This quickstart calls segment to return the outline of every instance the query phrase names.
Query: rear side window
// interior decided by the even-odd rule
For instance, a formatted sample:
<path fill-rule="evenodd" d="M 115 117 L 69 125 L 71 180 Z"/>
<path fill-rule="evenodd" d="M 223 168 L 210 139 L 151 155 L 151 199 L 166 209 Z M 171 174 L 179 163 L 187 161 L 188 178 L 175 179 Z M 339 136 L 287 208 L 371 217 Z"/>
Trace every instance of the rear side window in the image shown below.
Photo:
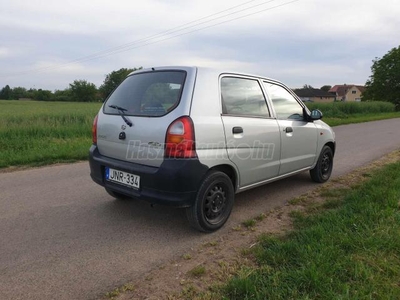
<path fill-rule="evenodd" d="M 263 92 L 258 81 L 252 79 L 229 77 L 223 77 L 221 80 L 221 90 L 223 113 L 225 114 L 245 116 L 265 117 L 269 117 L 270 115 Z"/>
<path fill-rule="evenodd" d="M 118 114 L 119 111 L 109 106 L 115 106 L 123 109 L 123 114 L 128 115 L 154 117 L 165 115 L 171 111 L 179 104 L 186 76 L 186 72 L 182 71 L 153 71 L 155 72 L 140 73 L 132 75 L 125 79 L 117 89 L 113 92 L 104 105 L 104 113 L 109 114 Z"/>

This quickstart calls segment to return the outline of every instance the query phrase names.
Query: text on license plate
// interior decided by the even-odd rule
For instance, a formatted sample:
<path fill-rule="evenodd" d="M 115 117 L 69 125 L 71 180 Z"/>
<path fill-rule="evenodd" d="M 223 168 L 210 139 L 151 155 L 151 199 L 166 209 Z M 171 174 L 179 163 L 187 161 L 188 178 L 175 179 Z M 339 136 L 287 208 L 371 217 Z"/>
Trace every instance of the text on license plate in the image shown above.
<path fill-rule="evenodd" d="M 105 174 L 106 180 L 113 182 L 114 182 L 135 188 L 139 188 L 140 184 L 140 176 L 114 169 L 106 167 L 105 170 Z"/>

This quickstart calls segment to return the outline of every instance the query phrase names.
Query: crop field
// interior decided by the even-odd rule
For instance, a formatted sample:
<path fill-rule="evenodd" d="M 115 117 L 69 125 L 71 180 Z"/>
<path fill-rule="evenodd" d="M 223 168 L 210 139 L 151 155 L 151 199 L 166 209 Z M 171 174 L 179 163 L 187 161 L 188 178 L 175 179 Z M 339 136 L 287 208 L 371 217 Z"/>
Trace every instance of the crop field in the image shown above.
<path fill-rule="evenodd" d="M 307 107 L 312 110 L 313 109 L 319 109 L 323 112 L 325 117 L 335 117 L 339 118 L 348 117 L 352 115 L 359 114 L 373 114 L 395 112 L 395 105 L 388 102 L 384 102 L 376 101 L 374 102 L 334 102 L 328 103 L 306 102 Z"/>
<path fill-rule="evenodd" d="M 395 105 L 391 103 L 375 101 L 376 102 L 349 102 L 313 103 L 307 102 L 306 104 L 309 109 L 320 109 L 323 113 L 323 120 L 331 126 L 344 125 L 342 124 L 358 123 L 371 121 L 392 118 L 396 118 L 400 117 L 400 112 L 395 112 Z"/>
<path fill-rule="evenodd" d="M 20 101 L 0 100 L 0 168 L 6 168 L 12 166 L 35 166 L 63 162 L 70 162 L 88 159 L 88 150 L 91 144 L 91 129 L 93 120 L 102 103 L 60 102 Z M 394 104 L 382 102 L 370 102 L 366 103 L 313 103 L 307 104 L 310 109 L 319 108 L 324 114 L 324 120 L 331 126 L 375 120 L 400 117 L 400 112 L 394 112 Z"/>
<path fill-rule="evenodd" d="M 88 155 L 88 150 L 91 144 L 91 129 L 94 117 L 97 113 L 102 103 L 75 103 L 53 102 L 21 101 L 12 101 L 0 100 L 0 168 L 21 165 L 40 165 L 52 163 L 73 161 L 87 159 Z"/>

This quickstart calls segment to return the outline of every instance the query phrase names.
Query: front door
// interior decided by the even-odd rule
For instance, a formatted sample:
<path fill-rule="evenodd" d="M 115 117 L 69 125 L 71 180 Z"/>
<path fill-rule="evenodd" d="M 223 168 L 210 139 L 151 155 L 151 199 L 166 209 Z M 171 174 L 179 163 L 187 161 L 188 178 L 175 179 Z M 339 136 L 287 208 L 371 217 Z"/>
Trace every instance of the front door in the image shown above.
<path fill-rule="evenodd" d="M 264 86 L 267 90 L 270 98 L 272 101 L 280 130 L 281 142 L 281 162 L 279 175 L 282 175 L 310 167 L 315 161 L 317 153 L 317 129 L 314 123 L 306 121 L 303 111 L 303 107 L 291 93 L 282 86 L 274 83 L 264 82 Z"/>

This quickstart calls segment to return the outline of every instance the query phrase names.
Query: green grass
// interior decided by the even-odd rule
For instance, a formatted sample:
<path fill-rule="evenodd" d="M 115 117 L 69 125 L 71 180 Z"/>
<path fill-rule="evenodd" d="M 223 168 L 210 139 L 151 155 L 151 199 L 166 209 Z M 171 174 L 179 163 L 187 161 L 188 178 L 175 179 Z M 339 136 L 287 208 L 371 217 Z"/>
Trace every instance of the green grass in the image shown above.
<path fill-rule="evenodd" d="M 388 119 L 396 118 L 400 118 L 400 112 L 387 112 L 387 113 L 365 114 L 359 114 L 348 116 L 344 118 L 338 118 L 324 117 L 322 120 L 331 126 L 335 126 L 342 125 L 358 123 L 374 121 Z"/>
<path fill-rule="evenodd" d="M 251 228 L 255 226 L 257 222 L 255 219 L 249 219 L 242 222 L 242 224 L 247 228 Z"/>
<path fill-rule="evenodd" d="M 199 265 L 195 267 L 188 272 L 191 276 L 195 277 L 199 277 L 205 274 L 206 270 L 204 266 L 203 265 Z"/>
<path fill-rule="evenodd" d="M 354 115 L 360 115 L 362 114 L 367 115 L 383 113 L 389 113 L 395 111 L 395 105 L 391 103 L 387 102 L 377 101 L 371 102 L 342 102 L 320 103 L 315 102 L 311 103 L 307 102 L 306 105 L 310 110 L 317 109 L 321 110 L 325 117 L 332 118 L 345 118 Z"/>
<path fill-rule="evenodd" d="M 220 290 L 218 296 L 224 299 L 400 299 L 400 162 L 386 166 L 377 172 L 366 182 L 343 196 L 341 192 L 326 195 L 337 199 L 329 203 L 321 213 L 311 214 L 298 213 L 293 215 L 295 230 L 283 237 L 268 235 L 261 236 L 254 252 L 258 267 L 243 270 Z"/>
<path fill-rule="evenodd" d="M 23 165 L 40 165 L 59 162 L 67 162 L 85 159 L 88 157 L 88 150 L 91 144 L 91 130 L 93 119 L 100 107 L 102 103 L 75 103 L 53 102 L 21 101 L 8 101 L 0 100 L 0 168 Z"/>
<path fill-rule="evenodd" d="M 395 105 L 389 102 L 376 101 L 372 102 L 350 102 L 312 103 L 305 103 L 310 110 L 317 109 L 321 110 L 323 114 L 323 121 L 332 126 L 373 121 L 400 117 L 400 112 L 395 112 Z"/>

